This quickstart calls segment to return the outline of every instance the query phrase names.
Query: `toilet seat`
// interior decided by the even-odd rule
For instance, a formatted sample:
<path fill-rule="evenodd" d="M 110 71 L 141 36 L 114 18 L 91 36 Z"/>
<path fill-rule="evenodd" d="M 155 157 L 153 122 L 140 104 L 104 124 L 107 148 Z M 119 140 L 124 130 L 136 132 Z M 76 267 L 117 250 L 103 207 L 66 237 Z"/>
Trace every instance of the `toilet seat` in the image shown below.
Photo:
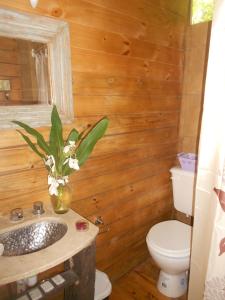
<path fill-rule="evenodd" d="M 191 226 L 180 222 L 176 220 L 168 220 L 170 221 L 165 221 L 157 224 L 152 227 L 149 232 L 146 239 L 149 247 L 161 254 L 170 257 L 175 257 L 177 258 L 190 256 L 191 236 Z"/>

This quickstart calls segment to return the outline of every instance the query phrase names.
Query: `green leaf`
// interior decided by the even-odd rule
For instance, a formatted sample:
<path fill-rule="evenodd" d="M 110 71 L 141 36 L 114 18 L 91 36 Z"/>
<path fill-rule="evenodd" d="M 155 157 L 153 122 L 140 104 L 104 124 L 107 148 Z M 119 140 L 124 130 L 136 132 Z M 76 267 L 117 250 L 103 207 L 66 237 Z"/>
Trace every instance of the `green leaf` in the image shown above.
<path fill-rule="evenodd" d="M 78 141 L 80 141 L 85 133 L 86 131 L 87 133 L 87 128 L 85 129 L 81 132 L 80 132 L 78 137 Z"/>
<path fill-rule="evenodd" d="M 27 136 L 22 133 L 21 131 L 17 130 L 21 135 L 33 151 L 42 158 L 46 158 L 45 157 L 36 147 Z"/>
<path fill-rule="evenodd" d="M 12 122 L 23 128 L 26 132 L 30 134 L 36 138 L 38 146 L 48 155 L 51 154 L 50 151 L 50 149 L 48 145 L 45 141 L 42 135 L 36 130 L 32 128 L 26 124 L 22 122 L 13 120 Z"/>
<path fill-rule="evenodd" d="M 76 156 L 79 162 L 79 166 L 80 166 L 84 163 L 91 153 L 94 147 L 97 142 L 104 134 L 108 126 L 108 119 L 105 117 L 96 124 L 82 140 L 78 147 L 76 152 Z"/>
<path fill-rule="evenodd" d="M 67 138 L 66 145 L 69 144 L 69 141 L 73 141 L 77 142 L 79 135 L 79 133 L 74 127 L 70 132 Z"/>
<path fill-rule="evenodd" d="M 52 110 L 51 117 L 51 122 L 52 124 L 49 139 L 50 148 L 52 153 L 54 157 L 56 162 L 56 166 L 59 172 L 62 166 L 60 162 L 60 158 L 62 157 L 63 146 L 64 148 L 63 136 L 62 123 L 57 110 L 56 105 L 54 105 Z"/>
<path fill-rule="evenodd" d="M 51 116 L 51 121 L 52 125 L 49 138 L 50 146 L 51 148 L 55 148 L 59 151 L 60 148 L 64 146 L 63 140 L 62 129 L 62 123 L 57 110 L 56 105 L 54 105 L 53 108 Z"/>

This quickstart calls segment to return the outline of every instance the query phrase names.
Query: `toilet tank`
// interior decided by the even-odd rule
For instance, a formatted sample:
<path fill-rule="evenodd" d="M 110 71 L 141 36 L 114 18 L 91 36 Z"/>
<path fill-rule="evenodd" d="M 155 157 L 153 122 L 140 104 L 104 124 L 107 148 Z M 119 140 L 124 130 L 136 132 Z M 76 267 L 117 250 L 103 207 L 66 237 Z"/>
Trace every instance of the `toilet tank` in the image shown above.
<path fill-rule="evenodd" d="M 194 172 L 182 170 L 183 169 L 176 167 L 172 167 L 170 171 L 172 175 L 171 179 L 172 179 L 173 194 L 173 198 L 174 204 L 176 210 L 186 214 L 187 215 L 193 216 L 193 210 L 194 192 L 195 178 L 195 174 Z"/>

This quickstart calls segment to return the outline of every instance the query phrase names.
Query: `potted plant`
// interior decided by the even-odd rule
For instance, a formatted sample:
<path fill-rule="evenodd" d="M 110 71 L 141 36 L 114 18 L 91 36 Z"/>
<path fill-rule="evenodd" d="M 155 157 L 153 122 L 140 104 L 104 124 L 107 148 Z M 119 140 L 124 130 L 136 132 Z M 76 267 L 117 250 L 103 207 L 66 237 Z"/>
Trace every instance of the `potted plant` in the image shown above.
<path fill-rule="evenodd" d="M 79 170 L 91 153 L 96 143 L 104 134 L 108 125 L 108 119 L 105 117 L 98 121 L 87 133 L 86 131 L 79 133 L 74 127 L 70 132 L 65 140 L 63 138 L 63 132 L 62 123 L 55 105 L 54 104 L 51 115 L 51 127 L 49 137 L 49 142 L 45 141 L 44 137 L 38 131 L 24 123 L 19 121 L 11 121 L 22 128 L 37 141 L 34 144 L 29 137 L 19 130 L 17 130 L 33 151 L 43 160 L 44 164 L 48 171 L 48 179 L 49 191 L 52 201 L 53 207 L 56 213 L 65 213 L 69 208 L 71 200 L 71 192 L 68 185 L 69 181 L 69 175 L 73 172 Z"/>

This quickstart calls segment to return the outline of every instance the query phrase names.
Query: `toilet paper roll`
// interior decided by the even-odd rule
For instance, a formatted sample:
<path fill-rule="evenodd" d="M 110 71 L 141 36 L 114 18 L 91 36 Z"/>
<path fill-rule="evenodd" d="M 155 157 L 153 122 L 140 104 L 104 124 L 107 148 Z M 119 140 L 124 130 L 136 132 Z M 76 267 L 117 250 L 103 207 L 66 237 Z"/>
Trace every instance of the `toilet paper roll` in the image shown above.
<path fill-rule="evenodd" d="M 0 256 L 3 254 L 4 250 L 4 245 L 0 243 Z"/>

